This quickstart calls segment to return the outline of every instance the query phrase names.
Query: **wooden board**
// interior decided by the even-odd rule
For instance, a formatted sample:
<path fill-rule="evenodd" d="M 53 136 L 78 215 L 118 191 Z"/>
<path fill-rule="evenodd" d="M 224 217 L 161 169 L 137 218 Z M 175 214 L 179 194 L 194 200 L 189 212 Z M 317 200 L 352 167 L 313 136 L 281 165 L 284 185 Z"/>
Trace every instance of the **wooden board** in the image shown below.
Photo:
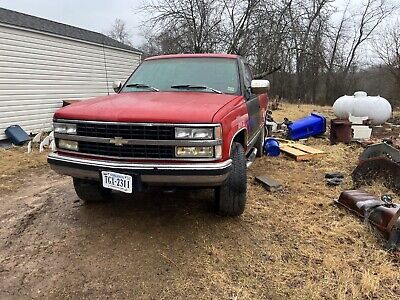
<path fill-rule="evenodd" d="M 325 154 L 324 153 L 324 152 L 318 149 L 312 148 L 312 147 L 297 143 L 292 143 L 288 144 L 285 144 L 280 146 L 280 150 L 286 154 L 296 159 L 296 161 L 300 161 L 309 160 L 320 157 Z"/>
<path fill-rule="evenodd" d="M 273 192 L 278 191 L 282 189 L 282 184 L 275 180 L 267 176 L 263 175 L 255 177 L 255 178 L 258 182 L 262 183 L 265 188 L 269 191 Z"/>

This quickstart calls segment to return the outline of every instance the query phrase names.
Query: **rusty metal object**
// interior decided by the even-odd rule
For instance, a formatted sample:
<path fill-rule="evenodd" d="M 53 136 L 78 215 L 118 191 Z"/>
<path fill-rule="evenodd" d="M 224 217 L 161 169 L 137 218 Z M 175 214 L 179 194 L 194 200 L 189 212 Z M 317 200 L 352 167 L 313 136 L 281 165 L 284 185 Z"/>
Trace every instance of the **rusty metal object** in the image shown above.
<path fill-rule="evenodd" d="M 377 180 L 382 181 L 387 187 L 400 194 L 400 151 L 393 147 L 385 143 L 372 145 L 367 147 L 360 157 L 360 162 L 352 174 L 353 183 L 355 188 L 359 188 L 364 184 L 370 184 Z"/>
<path fill-rule="evenodd" d="M 400 205 L 392 203 L 390 199 L 388 198 L 379 199 L 372 195 L 361 190 L 350 190 L 342 192 L 338 200 L 334 200 L 335 203 L 349 210 L 358 216 L 374 225 L 384 236 L 388 241 L 388 248 L 398 248 L 400 245 Z"/>
<path fill-rule="evenodd" d="M 344 143 L 346 144 L 350 143 L 352 139 L 352 135 L 351 122 L 347 120 L 337 119 L 333 119 L 331 120 L 330 133 L 330 140 L 331 144 Z"/>
<path fill-rule="evenodd" d="M 396 163 L 400 163 L 400 151 L 386 143 L 378 143 L 380 144 L 369 145 L 361 155 L 360 157 L 360 161 L 363 161 L 371 158 L 382 157 L 388 158 Z"/>
<path fill-rule="evenodd" d="M 371 158 L 360 162 L 352 174 L 353 183 L 355 188 L 359 188 L 365 184 L 371 184 L 375 181 L 379 180 L 383 182 L 383 184 L 397 193 L 400 194 L 400 165 L 389 159 L 381 157 Z"/>

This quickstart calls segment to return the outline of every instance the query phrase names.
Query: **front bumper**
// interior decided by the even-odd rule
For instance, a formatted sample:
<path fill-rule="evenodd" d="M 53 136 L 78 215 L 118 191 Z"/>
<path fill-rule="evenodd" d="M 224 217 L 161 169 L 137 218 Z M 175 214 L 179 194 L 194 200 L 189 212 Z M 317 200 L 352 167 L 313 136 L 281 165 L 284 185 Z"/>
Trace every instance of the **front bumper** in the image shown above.
<path fill-rule="evenodd" d="M 101 181 L 101 171 L 111 171 L 126 174 L 131 174 L 139 178 L 142 183 L 150 185 L 163 186 L 183 186 L 206 187 L 220 186 L 228 177 L 232 163 L 230 159 L 224 162 L 212 163 L 184 163 L 180 164 L 142 163 L 135 163 L 108 161 L 74 157 L 51 153 L 48 157 L 48 162 L 53 170 L 60 174 L 71 176 L 77 178 Z"/>

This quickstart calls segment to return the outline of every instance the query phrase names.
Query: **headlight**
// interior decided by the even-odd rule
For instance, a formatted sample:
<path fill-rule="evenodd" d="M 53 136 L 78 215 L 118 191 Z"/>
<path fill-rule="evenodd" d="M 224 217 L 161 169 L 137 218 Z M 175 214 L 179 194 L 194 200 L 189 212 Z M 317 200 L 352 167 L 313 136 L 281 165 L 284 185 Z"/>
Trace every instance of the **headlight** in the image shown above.
<path fill-rule="evenodd" d="M 54 127 L 54 131 L 55 133 L 72 134 L 76 134 L 76 124 L 62 123 L 56 123 L 56 121 L 53 125 Z"/>
<path fill-rule="evenodd" d="M 212 147 L 176 147 L 176 157 L 191 157 L 206 158 L 210 158 L 214 156 L 214 148 Z"/>
<path fill-rule="evenodd" d="M 199 128 L 175 128 L 175 138 L 178 139 L 192 139 L 209 140 L 214 139 L 215 136 L 216 138 L 217 131 L 219 132 L 221 127 L 217 126 L 219 127 Z"/>
<path fill-rule="evenodd" d="M 79 150 L 78 146 L 78 142 L 76 141 L 72 141 L 61 139 L 58 142 L 58 148 L 61 148 L 66 150 L 77 151 Z"/>

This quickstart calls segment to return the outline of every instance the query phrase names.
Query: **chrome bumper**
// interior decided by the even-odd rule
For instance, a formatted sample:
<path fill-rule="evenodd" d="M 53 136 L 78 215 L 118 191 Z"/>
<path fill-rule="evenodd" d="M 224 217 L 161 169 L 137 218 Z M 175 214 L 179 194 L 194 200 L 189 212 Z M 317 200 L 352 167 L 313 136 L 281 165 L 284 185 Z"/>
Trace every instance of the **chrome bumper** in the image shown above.
<path fill-rule="evenodd" d="M 101 179 L 100 174 L 101 170 L 119 172 L 125 174 L 131 174 L 137 176 L 141 182 L 149 185 L 186 186 L 206 187 L 219 186 L 228 178 L 232 163 L 230 159 L 226 161 L 217 163 L 189 163 L 175 164 L 143 163 L 134 163 L 107 161 L 73 157 L 51 153 L 48 157 L 48 162 L 53 170 L 60 174 L 79 178 L 100 181 Z"/>

